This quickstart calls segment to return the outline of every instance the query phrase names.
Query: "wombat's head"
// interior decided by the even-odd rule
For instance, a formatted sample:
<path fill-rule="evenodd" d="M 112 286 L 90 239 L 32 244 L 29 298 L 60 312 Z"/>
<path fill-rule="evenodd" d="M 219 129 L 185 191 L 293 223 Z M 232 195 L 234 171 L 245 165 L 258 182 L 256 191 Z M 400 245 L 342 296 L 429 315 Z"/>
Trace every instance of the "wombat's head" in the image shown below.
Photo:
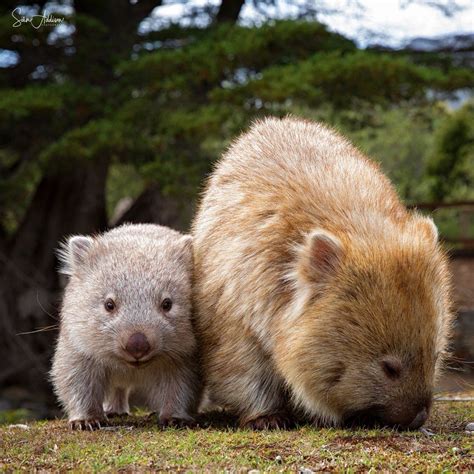
<path fill-rule="evenodd" d="M 179 357 L 192 351 L 195 344 L 190 318 L 191 309 L 192 239 L 170 229 L 154 225 L 126 225 L 96 237 L 84 236 L 72 236 L 59 252 L 62 265 L 61 271 L 70 277 L 65 292 L 61 316 L 61 330 L 66 332 L 75 349 L 105 363 L 114 364 L 127 364 L 140 367 L 160 356 Z"/>
<path fill-rule="evenodd" d="M 445 351 L 451 318 L 449 299 L 448 273 L 444 256 L 438 247 L 436 229 L 431 220 L 414 216 L 403 228 L 402 232 L 394 228 L 381 229 L 379 240 L 366 243 L 367 239 L 340 240 L 330 233 L 314 230 L 299 249 L 294 275 L 297 296 L 293 303 L 294 311 L 287 316 L 291 322 L 281 350 L 287 352 L 282 364 L 296 399 L 304 409 L 326 423 L 372 423 L 416 429 L 426 421 L 430 409 L 434 382 Z"/>

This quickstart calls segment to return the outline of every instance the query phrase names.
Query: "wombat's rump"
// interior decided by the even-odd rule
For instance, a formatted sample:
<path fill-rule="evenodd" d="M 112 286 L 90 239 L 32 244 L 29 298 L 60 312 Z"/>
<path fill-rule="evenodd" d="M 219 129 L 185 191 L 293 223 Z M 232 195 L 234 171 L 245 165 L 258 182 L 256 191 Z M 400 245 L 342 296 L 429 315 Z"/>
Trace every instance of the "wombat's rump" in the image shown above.
<path fill-rule="evenodd" d="M 407 211 L 398 198 L 391 184 L 378 167 L 338 134 L 319 124 L 291 118 L 260 121 L 232 145 L 217 166 L 209 181 L 193 225 L 195 276 L 194 304 L 207 386 L 214 401 L 239 413 L 242 423 L 256 428 L 283 424 L 288 401 L 302 409 L 312 418 L 327 423 L 337 423 L 359 419 L 380 421 L 385 424 L 418 427 L 426 420 L 430 408 L 433 386 L 447 341 L 451 318 L 446 260 L 437 242 L 437 231 L 431 220 Z"/>
<path fill-rule="evenodd" d="M 70 238 L 60 254 L 63 265 L 62 272 L 69 276 L 61 311 L 60 332 L 51 374 L 56 393 L 67 414 L 73 428 L 94 428 L 100 426 L 106 415 L 129 413 L 129 394 L 138 396 L 152 410 L 157 412 L 160 424 L 189 422 L 196 407 L 199 390 L 195 354 L 196 344 L 191 322 L 192 239 L 169 228 L 148 224 L 122 226 L 98 236 L 75 236 Z"/>

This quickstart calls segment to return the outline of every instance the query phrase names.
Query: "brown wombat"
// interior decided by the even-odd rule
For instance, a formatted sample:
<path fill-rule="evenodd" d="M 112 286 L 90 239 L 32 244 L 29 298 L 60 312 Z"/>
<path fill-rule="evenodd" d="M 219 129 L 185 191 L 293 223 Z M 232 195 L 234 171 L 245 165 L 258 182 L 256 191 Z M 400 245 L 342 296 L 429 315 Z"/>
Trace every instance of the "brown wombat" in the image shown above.
<path fill-rule="evenodd" d="M 378 167 L 338 134 L 322 125 L 292 118 L 271 119 L 257 123 L 231 146 L 212 174 L 193 225 L 195 277 L 195 311 L 207 386 L 215 402 L 239 413 L 241 424 L 256 428 L 282 426 L 289 401 L 316 421 L 328 424 L 362 421 L 415 428 L 424 424 L 430 409 L 433 386 L 443 358 L 451 322 L 447 261 L 437 242 L 437 229 L 431 220 L 407 211 L 398 198 L 391 184 Z"/>
<path fill-rule="evenodd" d="M 128 395 L 137 395 L 151 409 L 159 413 L 159 422 L 164 425 L 191 421 L 198 394 L 195 354 L 196 343 L 191 324 L 192 238 L 165 227 L 148 224 L 136 225 L 125 225 L 96 237 L 78 236 L 71 237 L 60 252 L 63 273 L 69 276 L 60 315 L 60 332 L 51 373 L 55 391 L 67 414 L 72 428 L 97 428 L 103 422 L 107 414 L 129 413 Z"/>

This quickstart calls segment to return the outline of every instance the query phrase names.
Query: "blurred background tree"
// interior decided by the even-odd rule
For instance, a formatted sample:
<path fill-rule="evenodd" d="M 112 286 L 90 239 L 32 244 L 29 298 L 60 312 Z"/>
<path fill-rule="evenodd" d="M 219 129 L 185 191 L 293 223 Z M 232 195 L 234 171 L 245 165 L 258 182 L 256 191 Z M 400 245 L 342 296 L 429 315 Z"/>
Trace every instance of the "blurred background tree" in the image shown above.
<path fill-rule="evenodd" d="M 46 330 L 23 336 L 17 335 L 38 328 L 55 329 L 60 294 L 54 250 L 65 235 L 97 232 L 124 222 L 155 222 L 187 230 L 201 182 L 230 140 L 256 118 L 270 114 L 280 116 L 291 113 L 327 122 L 341 130 L 384 166 L 408 204 L 428 200 L 473 199 L 473 105 L 468 101 L 454 112 L 452 105 L 473 86 L 472 39 L 458 48 L 440 45 L 441 51 L 394 50 L 384 47 L 359 48 L 352 40 L 331 31 L 316 20 L 319 11 L 331 12 L 324 2 L 297 2 L 297 19 L 265 22 L 255 27 L 236 23 L 246 0 L 225 0 L 195 9 L 178 24 L 153 18 L 158 27 L 148 28 L 152 12 L 163 3 L 158 0 L 79 0 L 58 2 L 6 0 L 0 6 L 0 45 L 3 61 L 0 77 L 0 352 L 0 384 L 26 387 L 51 400 L 46 376 L 56 331 Z M 59 26 L 34 28 L 29 23 L 13 29 L 12 11 L 20 6 L 17 16 L 47 13 L 64 19 Z M 456 2 L 428 2 L 448 15 L 457 8 Z M 272 0 L 248 0 L 260 13 L 277 3 Z"/>

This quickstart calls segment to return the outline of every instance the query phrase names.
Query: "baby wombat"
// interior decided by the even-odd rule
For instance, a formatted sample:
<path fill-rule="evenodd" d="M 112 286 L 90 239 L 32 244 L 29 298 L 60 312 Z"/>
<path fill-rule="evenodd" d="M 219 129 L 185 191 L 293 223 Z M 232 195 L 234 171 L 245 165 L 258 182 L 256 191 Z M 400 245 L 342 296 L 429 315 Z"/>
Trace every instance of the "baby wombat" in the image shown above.
<path fill-rule="evenodd" d="M 239 412 L 241 424 L 256 428 L 282 426 L 289 401 L 317 422 L 328 424 L 361 421 L 416 428 L 424 424 L 430 409 L 433 387 L 447 342 L 451 319 L 447 261 L 437 242 L 437 230 L 432 221 L 406 209 L 399 200 L 393 187 L 377 166 L 339 135 L 322 125 L 292 118 L 259 121 L 232 145 L 218 165 L 209 181 L 193 226 L 195 275 L 195 308 L 206 381 L 214 402 Z"/>
<path fill-rule="evenodd" d="M 149 224 L 125 225 L 96 237 L 72 236 L 60 252 L 61 272 L 69 276 L 61 311 L 59 337 L 51 373 L 55 391 L 67 414 L 72 428 L 98 428 L 108 414 L 124 414 L 129 412 L 129 394 L 136 395 L 151 409 L 159 413 L 159 423 L 164 425 L 191 421 L 196 402 L 198 387 L 194 354 L 196 345 L 191 323 L 192 238 L 165 227 Z"/>

